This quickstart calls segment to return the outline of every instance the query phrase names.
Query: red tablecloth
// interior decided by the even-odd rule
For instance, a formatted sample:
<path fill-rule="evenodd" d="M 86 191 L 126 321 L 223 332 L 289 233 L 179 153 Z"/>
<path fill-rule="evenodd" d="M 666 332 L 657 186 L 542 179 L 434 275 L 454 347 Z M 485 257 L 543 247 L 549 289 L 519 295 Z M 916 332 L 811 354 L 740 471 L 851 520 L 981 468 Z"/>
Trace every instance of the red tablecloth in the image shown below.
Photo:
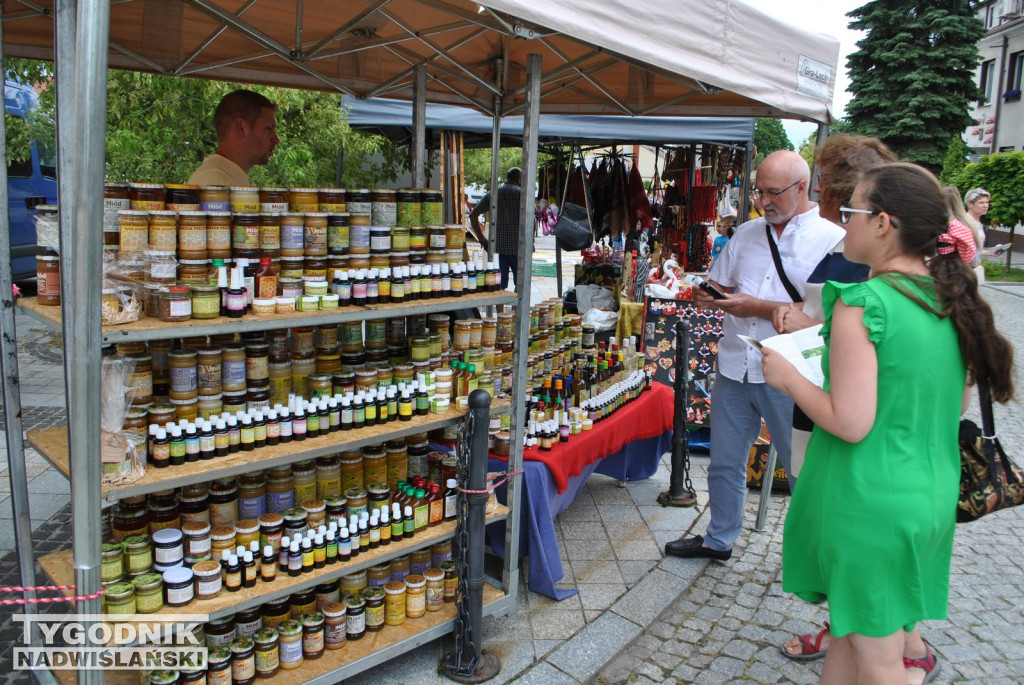
<path fill-rule="evenodd" d="M 619 450 L 626 444 L 634 440 L 650 438 L 660 435 L 673 428 L 673 390 L 666 385 L 655 382 L 650 390 L 642 393 L 640 397 L 597 424 L 591 430 L 572 436 L 567 443 L 558 443 L 549 451 L 542 451 L 537 447 L 524 450 L 523 459 L 543 462 L 549 468 L 559 494 L 566 491 L 569 479 L 580 474 L 587 465 Z M 492 458 L 503 459 L 492 454 Z"/>

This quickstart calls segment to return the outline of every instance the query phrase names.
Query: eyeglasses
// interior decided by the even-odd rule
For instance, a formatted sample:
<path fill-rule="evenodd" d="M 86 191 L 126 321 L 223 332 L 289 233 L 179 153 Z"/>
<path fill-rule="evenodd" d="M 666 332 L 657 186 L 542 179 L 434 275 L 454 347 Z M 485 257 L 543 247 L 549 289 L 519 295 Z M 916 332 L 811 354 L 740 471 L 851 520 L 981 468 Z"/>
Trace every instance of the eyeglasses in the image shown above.
<path fill-rule="evenodd" d="M 828 174 L 824 173 L 820 171 L 817 171 L 815 176 L 816 180 L 816 185 L 820 185 L 824 178 L 828 177 Z"/>
<path fill-rule="evenodd" d="M 875 211 L 866 209 L 850 208 L 844 206 L 839 209 L 840 222 L 844 225 L 848 224 L 853 214 L 856 213 L 871 215 L 879 214 Z"/>
<path fill-rule="evenodd" d="M 756 188 L 752 189 L 751 194 L 754 199 L 758 200 L 767 195 L 769 195 L 776 199 L 784 193 L 801 182 L 801 178 L 784 188 L 778 191 L 764 190 Z"/>

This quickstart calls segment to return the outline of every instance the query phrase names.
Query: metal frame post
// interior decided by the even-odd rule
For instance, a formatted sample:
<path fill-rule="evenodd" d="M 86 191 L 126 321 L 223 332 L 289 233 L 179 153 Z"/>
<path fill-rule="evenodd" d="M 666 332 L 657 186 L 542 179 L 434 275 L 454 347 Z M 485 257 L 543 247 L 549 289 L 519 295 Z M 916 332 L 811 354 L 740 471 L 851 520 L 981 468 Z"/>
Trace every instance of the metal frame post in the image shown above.
<path fill-rule="evenodd" d="M 8 460 L 8 470 L 14 518 L 14 529 L 21 585 L 30 587 L 36 585 L 35 566 L 31 535 L 32 531 L 22 426 L 14 301 L 12 286 L 10 229 L 9 212 L 0 211 L 0 312 L 0 371 L 3 377 L 2 391 L 6 424 L 6 441 Z M 7 171 L 8 165 L 5 122 L 0 122 L 0 207 L 9 207 L 9 198 Z M 0 21 L 0 67 L 3 67 L 3 25 Z M 23 606 L 25 614 L 36 614 L 36 604 L 29 603 Z M 35 598 L 35 592 L 25 592 L 25 599 Z"/>
<path fill-rule="evenodd" d="M 65 355 L 66 388 L 71 474 L 73 551 L 76 593 L 81 596 L 94 594 L 100 590 L 101 473 L 100 456 L 100 409 L 97 400 L 101 391 L 101 324 L 94 311 L 101 294 L 102 252 L 92 227 L 101 225 L 105 151 L 106 79 L 110 8 L 109 0 L 82 0 L 78 7 L 79 22 L 76 31 L 73 128 L 61 131 L 62 145 L 59 153 L 70 156 L 73 165 L 71 202 L 68 207 L 66 192 L 62 197 L 64 204 L 60 207 L 61 269 L 69 289 L 62 294 L 64 345 L 81 353 Z M 79 614 L 101 614 L 100 599 L 96 598 L 77 602 Z M 79 671 L 78 684 L 103 683 L 103 671 Z"/>
<path fill-rule="evenodd" d="M 414 188 L 425 188 L 426 145 L 425 140 L 426 96 L 426 66 L 424 62 L 413 67 L 413 132 L 411 144 L 412 183 Z"/>
<path fill-rule="evenodd" d="M 456 534 L 456 562 L 459 575 L 459 591 L 457 595 L 457 613 L 455 633 L 455 649 L 444 657 L 443 668 L 446 676 L 459 682 L 470 683 L 485 682 L 500 672 L 500 659 L 494 654 L 481 649 L 484 570 L 485 511 L 488 494 L 486 489 L 490 395 L 486 390 L 476 389 L 469 395 L 469 414 L 459 437 L 459 465 L 461 480 L 470 492 L 460 492 L 458 496 L 459 519 Z"/>
<path fill-rule="evenodd" d="M 487 239 L 488 243 L 487 251 L 488 261 L 494 260 L 497 216 L 497 209 L 496 192 L 499 184 L 501 137 L 500 132 L 503 102 L 501 97 L 494 97 L 494 115 L 492 119 L 492 135 L 490 187 L 489 185 L 490 200 L 488 214 Z"/>

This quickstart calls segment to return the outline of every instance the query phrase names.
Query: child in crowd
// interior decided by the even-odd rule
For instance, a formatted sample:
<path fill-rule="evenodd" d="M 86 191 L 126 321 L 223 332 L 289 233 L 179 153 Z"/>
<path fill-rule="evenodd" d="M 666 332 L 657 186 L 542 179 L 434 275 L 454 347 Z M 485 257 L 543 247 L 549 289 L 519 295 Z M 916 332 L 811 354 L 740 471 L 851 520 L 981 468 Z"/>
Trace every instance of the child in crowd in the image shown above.
<path fill-rule="evenodd" d="M 711 253 L 711 263 L 708 268 L 711 268 L 733 234 L 735 229 L 734 221 L 735 215 L 720 216 L 716 224 L 716 230 L 719 235 L 713 241 Z"/>

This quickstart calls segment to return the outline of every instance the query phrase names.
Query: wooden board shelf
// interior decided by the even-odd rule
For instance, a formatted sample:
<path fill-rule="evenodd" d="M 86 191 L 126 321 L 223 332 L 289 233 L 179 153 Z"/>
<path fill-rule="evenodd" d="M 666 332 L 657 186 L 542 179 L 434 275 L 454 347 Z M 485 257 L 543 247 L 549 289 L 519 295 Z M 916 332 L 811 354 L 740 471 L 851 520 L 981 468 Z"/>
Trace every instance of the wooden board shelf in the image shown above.
<path fill-rule="evenodd" d="M 405 302 L 343 307 L 336 310 L 323 310 L 258 316 L 251 314 L 235 319 L 224 317 L 206 320 L 191 320 L 179 323 L 168 323 L 155 318 L 145 317 L 133 323 L 115 326 L 102 326 L 102 343 L 107 344 L 218 334 L 227 331 L 240 332 L 302 326 L 311 326 L 415 315 L 430 312 L 439 312 L 516 303 L 516 294 L 511 292 L 471 293 L 458 297 L 424 299 Z M 24 297 L 16 300 L 20 308 L 35 318 L 59 328 L 62 324 L 62 307 L 40 305 L 36 297 Z"/>
<path fill-rule="evenodd" d="M 386 626 L 377 633 L 367 632 L 363 638 L 357 641 L 347 641 L 341 650 L 326 650 L 320 659 L 305 662 L 296 670 L 281 670 L 270 679 L 259 679 L 259 683 L 290 685 L 300 682 L 307 682 L 330 675 L 339 679 L 345 676 L 334 671 L 346 668 L 363 659 L 392 650 L 406 642 L 416 642 L 421 644 L 450 632 L 456 617 L 456 604 L 445 604 L 441 611 L 427 612 L 422 618 L 408 619 L 400 626 Z M 139 674 L 135 671 L 106 671 L 103 678 L 108 685 L 139 685 Z M 497 602 L 507 597 L 500 589 L 485 582 L 483 589 L 483 614 L 489 615 Z M 63 685 L 75 685 L 77 672 L 70 670 L 52 671 L 56 679 Z"/>
<path fill-rule="evenodd" d="M 450 539 L 454 536 L 456 524 L 453 520 L 422 531 L 412 538 L 363 552 L 349 562 L 330 565 L 295 577 L 279 573 L 273 582 L 258 581 L 254 588 L 242 588 L 236 592 L 223 591 L 216 597 L 204 600 L 196 599 L 183 606 L 177 607 L 166 606 L 154 616 L 163 619 L 179 615 L 207 614 L 212 619 L 245 610 L 288 595 L 311 588 L 339 577 L 375 566 L 420 548 Z M 39 566 L 56 585 L 73 586 L 75 581 L 72 550 L 64 550 L 38 558 Z M 508 508 L 498 504 L 496 509 L 486 517 L 488 524 L 508 518 Z M 64 594 L 69 597 L 74 595 L 74 591 L 65 589 Z"/>
<path fill-rule="evenodd" d="M 227 456 L 159 469 L 150 467 L 142 478 L 130 484 L 102 486 L 103 498 L 114 500 L 194 483 L 235 476 L 244 473 L 332 454 L 348 449 L 354 449 L 440 428 L 460 420 L 467 412 L 453 409 L 447 413 L 413 417 L 409 422 L 395 421 L 351 431 L 339 431 L 325 436 L 260 448 L 249 452 L 238 452 Z M 70 474 L 68 439 L 66 426 L 27 430 L 26 439 L 44 458 L 66 477 Z M 505 398 L 492 401 L 491 414 L 500 414 L 510 412 L 511 404 Z"/>

